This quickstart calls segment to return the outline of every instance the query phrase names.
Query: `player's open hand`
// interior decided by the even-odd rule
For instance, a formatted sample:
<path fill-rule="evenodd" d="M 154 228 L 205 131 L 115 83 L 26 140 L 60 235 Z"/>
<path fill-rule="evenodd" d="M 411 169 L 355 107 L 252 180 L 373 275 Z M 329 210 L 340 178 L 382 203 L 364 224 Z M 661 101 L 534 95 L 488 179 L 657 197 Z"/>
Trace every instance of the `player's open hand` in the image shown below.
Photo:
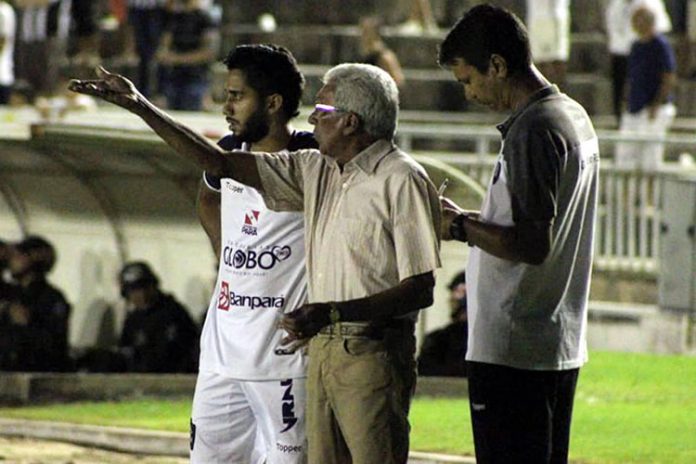
<path fill-rule="evenodd" d="M 136 88 L 133 83 L 122 75 L 111 73 L 100 66 L 95 70 L 99 79 L 85 80 L 74 79 L 70 81 L 68 88 L 74 92 L 93 96 L 115 104 L 126 109 L 133 109 L 138 103 L 139 99 L 145 99 Z"/>

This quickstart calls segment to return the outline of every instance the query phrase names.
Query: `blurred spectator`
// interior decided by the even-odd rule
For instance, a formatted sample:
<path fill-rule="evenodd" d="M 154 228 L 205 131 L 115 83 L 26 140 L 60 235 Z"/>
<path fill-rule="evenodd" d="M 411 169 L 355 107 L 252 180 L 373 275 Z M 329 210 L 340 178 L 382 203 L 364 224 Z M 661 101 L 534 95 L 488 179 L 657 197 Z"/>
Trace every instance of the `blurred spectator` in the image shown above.
<path fill-rule="evenodd" d="M 570 0 L 527 0 L 527 24 L 532 57 L 534 63 L 548 80 L 560 86 L 565 85 L 567 64 L 570 48 Z"/>
<path fill-rule="evenodd" d="M 119 277 L 121 292 L 131 309 L 126 318 L 120 340 L 120 350 L 125 357 L 128 371 L 170 373 L 195 371 L 195 360 L 197 356 L 198 330 L 186 309 L 170 295 L 162 292 L 159 288 L 159 279 L 147 264 L 139 261 L 126 264 L 121 271 Z"/>
<path fill-rule="evenodd" d="M 4 105 L 8 104 L 14 82 L 14 44 L 16 28 L 16 16 L 13 7 L 6 1 L 0 0 L 0 105 Z"/>
<path fill-rule="evenodd" d="M 696 40 L 696 0 L 671 0 L 670 10 L 675 38 L 677 53 L 677 65 L 680 75 L 685 77 L 696 78 L 696 71 L 693 67 L 693 55 L 695 50 L 693 45 Z"/>
<path fill-rule="evenodd" d="M 55 248 L 41 236 L 30 236 L 11 247 L 9 257 L 9 268 L 13 278 L 18 286 L 16 292 L 9 300 L 6 313 L 8 344 L 3 355 L 3 369 L 18 371 L 63 371 L 70 370 L 71 366 L 68 350 L 68 327 L 71 308 L 62 293 L 46 281 L 46 276 L 54 266 L 56 259 Z"/>
<path fill-rule="evenodd" d="M 399 32 L 406 34 L 420 34 L 424 32 L 431 33 L 437 32 L 438 28 L 432 12 L 432 8 L 429 0 L 410 0 L 410 12 L 407 21 L 399 26 Z"/>
<path fill-rule="evenodd" d="M 361 62 L 377 66 L 387 71 L 399 87 L 404 83 L 405 79 L 400 63 L 395 53 L 387 47 L 382 38 L 379 31 L 380 25 L 378 19 L 373 17 L 362 18 L 360 22 L 361 34 Z"/>
<path fill-rule="evenodd" d="M 128 25 L 135 43 L 135 50 L 138 57 L 138 71 L 135 83 L 139 90 L 147 97 L 162 90 L 153 88 L 153 80 L 157 75 L 157 80 L 160 81 L 155 56 L 160 44 L 161 36 L 165 27 L 166 15 L 165 5 L 167 0 L 128 0 Z M 158 86 L 162 83 L 157 81 Z"/>
<path fill-rule="evenodd" d="M 51 97 L 57 89 L 59 70 L 62 63 L 67 60 L 66 49 L 70 23 L 70 0 L 15 0 L 17 16 L 17 31 L 15 45 L 15 67 L 16 79 L 26 81 L 31 87 L 35 96 L 43 98 Z"/>
<path fill-rule="evenodd" d="M 467 373 L 465 357 L 466 353 L 468 337 L 467 306 L 466 278 L 465 271 L 461 271 L 453 279 L 448 286 L 450 293 L 449 305 L 450 304 L 452 322 L 445 327 L 434 331 L 426 335 L 418 359 L 418 374 L 424 376 L 449 376 L 466 377 Z"/>
<path fill-rule="evenodd" d="M 99 27 L 97 23 L 97 17 L 100 10 L 98 1 L 92 0 L 72 0 L 72 6 L 71 11 L 73 28 L 73 32 L 76 42 L 76 50 L 72 60 L 75 65 L 93 67 L 99 64 L 99 46 L 100 38 Z"/>
<path fill-rule="evenodd" d="M 671 30 L 672 25 L 662 0 L 610 0 L 605 12 L 605 25 L 608 39 L 607 44 L 611 59 L 611 70 L 613 109 L 618 122 L 620 122 L 624 107 L 628 57 L 633 42 L 638 39 L 631 24 L 631 18 L 634 10 L 641 6 L 651 9 L 655 15 L 655 28 L 658 33 L 665 34 Z"/>
<path fill-rule="evenodd" d="M 674 52 L 668 40 L 661 34 L 656 31 L 655 16 L 652 9 L 642 6 L 634 10 L 631 17 L 634 30 L 639 38 L 632 45 L 628 60 L 628 82 L 629 88 L 627 112 L 623 114 L 620 127 L 621 133 L 661 136 L 666 134 L 676 114 L 676 109 L 673 103 L 673 92 L 676 82 L 676 68 Z M 657 170 L 663 160 L 664 146 L 663 142 L 621 142 L 616 144 L 615 165 L 622 168 L 632 169 Z"/>
<path fill-rule="evenodd" d="M 169 5 L 169 14 L 167 24 L 160 49 L 157 55 L 157 61 L 162 66 L 166 66 L 166 95 L 169 109 L 177 110 L 200 111 L 209 88 L 209 67 L 216 57 L 217 28 L 201 0 L 172 0 Z"/>
<path fill-rule="evenodd" d="M 0 327 L 6 326 L 9 322 L 9 306 L 12 301 L 16 300 L 16 290 L 15 286 L 8 282 L 6 273 L 8 269 L 9 257 L 11 249 L 9 245 L 0 239 Z"/>

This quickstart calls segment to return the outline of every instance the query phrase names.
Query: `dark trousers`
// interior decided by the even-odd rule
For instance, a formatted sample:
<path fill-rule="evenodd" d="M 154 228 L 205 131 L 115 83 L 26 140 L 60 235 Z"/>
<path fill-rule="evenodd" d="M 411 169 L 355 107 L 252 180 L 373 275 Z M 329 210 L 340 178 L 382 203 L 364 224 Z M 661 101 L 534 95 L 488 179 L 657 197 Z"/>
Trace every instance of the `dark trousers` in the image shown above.
<path fill-rule="evenodd" d="M 556 464 L 567 463 L 573 402 L 579 369 L 556 371 L 533 371 L 516 369 L 498 365 L 470 362 L 468 366 L 469 372 L 469 392 L 471 415 L 477 464 Z"/>
<path fill-rule="evenodd" d="M 206 74 L 201 71 L 201 75 L 195 75 L 187 72 L 179 73 L 176 68 L 165 75 L 167 75 L 165 92 L 167 99 L 167 103 L 168 109 L 190 111 L 202 111 L 204 98 L 209 87 L 209 83 Z"/>
<path fill-rule="evenodd" d="M 628 57 L 623 55 L 615 55 L 611 54 L 611 78 L 612 88 L 613 110 L 619 122 L 621 118 L 622 110 L 625 99 L 625 86 L 627 78 L 627 69 Z"/>
<path fill-rule="evenodd" d="M 136 84 L 139 90 L 148 98 L 153 92 L 157 93 L 161 89 L 157 88 L 153 89 L 152 79 L 158 72 L 158 67 L 155 57 L 164 29 L 166 17 L 165 10 L 160 8 L 148 9 L 130 8 L 128 20 L 132 28 L 135 40 L 136 52 L 139 58 L 138 69 L 138 75 Z M 157 86 L 161 84 L 159 76 L 157 77 Z"/>
<path fill-rule="evenodd" d="M 0 85 L 0 105 L 6 105 L 9 103 L 12 90 L 12 86 L 10 85 Z"/>

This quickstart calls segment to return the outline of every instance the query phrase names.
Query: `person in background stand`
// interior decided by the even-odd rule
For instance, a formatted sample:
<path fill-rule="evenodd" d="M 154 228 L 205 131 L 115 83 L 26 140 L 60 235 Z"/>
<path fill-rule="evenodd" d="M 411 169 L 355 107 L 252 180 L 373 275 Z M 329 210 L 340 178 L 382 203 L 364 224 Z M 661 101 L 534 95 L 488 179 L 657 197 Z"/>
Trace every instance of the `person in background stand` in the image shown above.
<path fill-rule="evenodd" d="M 138 57 L 138 65 L 136 82 L 143 95 L 149 96 L 160 92 L 161 80 L 155 56 L 160 44 L 161 37 L 165 26 L 166 16 L 165 4 L 168 0 L 128 0 L 128 26 L 132 33 L 135 44 L 135 50 Z"/>
<path fill-rule="evenodd" d="M 12 87 L 15 81 L 14 74 L 14 45 L 16 29 L 16 16 L 12 5 L 6 1 L 0 1 L 0 105 L 5 105 L 9 103 Z"/>
<path fill-rule="evenodd" d="M 629 89 L 627 110 L 622 117 L 620 131 L 629 135 L 644 135 L 665 136 L 676 114 L 673 91 L 676 84 L 676 61 L 674 52 L 668 40 L 655 29 L 655 16 L 652 10 L 646 7 L 640 7 L 633 11 L 632 23 L 638 38 L 632 45 L 628 61 L 628 81 Z M 660 141 L 639 142 L 623 141 L 616 144 L 615 151 L 615 166 L 627 169 L 639 169 L 647 171 L 657 170 L 662 163 L 664 152 L 664 143 Z"/>
<path fill-rule="evenodd" d="M 628 71 L 627 64 L 631 46 L 637 37 L 631 23 L 632 14 L 638 7 L 642 6 L 650 9 L 655 14 L 655 28 L 658 33 L 665 34 L 672 30 L 671 22 L 662 0 L 610 0 L 605 12 L 605 25 L 607 36 L 607 44 L 611 59 L 612 103 L 617 122 L 620 123 L 625 104 L 625 85 Z"/>
<path fill-rule="evenodd" d="M 217 26 L 209 14 L 204 8 L 202 0 L 176 0 L 170 3 L 167 23 L 160 48 L 157 54 L 157 61 L 159 65 L 166 68 L 165 77 L 165 93 L 169 110 L 201 111 L 209 86 L 209 66 L 216 57 L 217 33 Z"/>
<path fill-rule="evenodd" d="M 565 86 L 567 66 L 570 50 L 570 0 L 527 0 L 527 23 L 531 50 L 533 61 L 540 71 L 544 75 L 552 82 L 562 87 Z"/>
<path fill-rule="evenodd" d="M 126 318 L 119 343 L 120 350 L 125 357 L 128 370 L 132 372 L 154 372 L 161 373 L 194 372 L 198 331 L 197 327 L 184 307 L 170 295 L 162 292 L 159 287 L 159 280 L 147 264 L 139 260 L 125 264 L 119 275 L 121 294 L 126 300 L 131 309 Z"/>
<path fill-rule="evenodd" d="M 399 88 L 406 80 L 397 56 L 384 42 L 379 31 L 380 24 L 378 19 L 373 17 L 367 17 L 360 20 L 361 36 L 361 50 L 362 56 L 360 60 L 361 62 L 377 66 L 385 70 L 394 80 Z"/>
<path fill-rule="evenodd" d="M 455 276 L 448 286 L 450 293 L 449 305 L 450 304 L 452 322 L 445 327 L 434 331 L 426 335 L 418 358 L 418 374 L 424 376 L 447 376 L 466 377 L 467 373 L 465 359 L 468 335 L 466 277 L 465 270 Z"/>

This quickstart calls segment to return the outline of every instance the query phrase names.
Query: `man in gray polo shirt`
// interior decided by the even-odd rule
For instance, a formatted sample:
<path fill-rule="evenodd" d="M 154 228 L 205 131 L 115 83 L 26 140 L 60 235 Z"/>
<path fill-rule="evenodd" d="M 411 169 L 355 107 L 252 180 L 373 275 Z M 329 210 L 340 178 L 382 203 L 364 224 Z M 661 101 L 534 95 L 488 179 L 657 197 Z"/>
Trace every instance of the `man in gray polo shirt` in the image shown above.
<path fill-rule="evenodd" d="M 319 149 L 272 153 L 227 152 L 176 121 L 150 103 L 124 77 L 101 70 L 96 81 L 72 81 L 71 90 L 96 96 L 125 108 L 143 118 L 170 146 L 216 177 L 229 177 L 261 191 L 271 210 L 304 212 L 309 294 L 309 303 L 285 315 L 279 322 L 288 333 L 285 341 L 294 349 L 310 340 L 307 388 L 307 413 L 308 459 L 310 464 L 404 464 L 407 460 L 409 441 L 408 411 L 415 386 L 415 318 L 418 310 L 433 304 L 434 270 L 440 265 L 439 250 L 440 207 L 437 192 L 422 167 L 393 144 L 398 112 L 398 91 L 392 78 L 378 67 L 362 64 L 343 64 L 330 69 L 324 77 L 324 85 L 317 94 L 315 109 L 310 118 Z M 278 104 L 282 97 L 276 94 L 267 97 L 267 105 Z M 292 398 L 288 400 L 288 413 L 292 413 Z"/>
<path fill-rule="evenodd" d="M 478 463 L 567 463 L 572 406 L 579 368 L 586 362 L 587 299 L 589 293 L 598 180 L 598 142 L 593 126 L 583 107 L 559 91 L 532 65 L 526 29 L 519 19 L 504 9 L 483 4 L 466 12 L 440 45 L 439 62 L 450 69 L 463 86 L 468 99 L 512 114 L 498 128 L 502 135 L 502 145 L 481 211 L 466 212 L 444 198 L 443 237 L 467 242 L 471 246 L 467 268 L 469 335 L 468 347 L 470 408 Z"/>

